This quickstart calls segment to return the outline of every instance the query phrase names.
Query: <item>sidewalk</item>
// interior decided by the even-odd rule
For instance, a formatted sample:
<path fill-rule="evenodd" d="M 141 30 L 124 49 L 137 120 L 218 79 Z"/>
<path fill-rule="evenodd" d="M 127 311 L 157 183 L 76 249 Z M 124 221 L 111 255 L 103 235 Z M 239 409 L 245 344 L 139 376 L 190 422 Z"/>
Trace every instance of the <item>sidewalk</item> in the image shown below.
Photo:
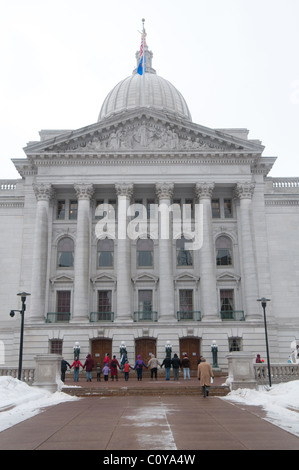
<path fill-rule="evenodd" d="M 299 450 L 299 438 L 262 419 L 263 411 L 259 408 L 233 404 L 215 396 L 203 398 L 197 381 L 198 394 L 188 393 L 182 384 L 175 384 L 183 394 L 160 394 L 158 388 L 162 387 L 161 380 L 151 382 L 149 378 L 141 382 L 131 378 L 127 384 L 123 379 L 116 383 L 92 382 L 90 390 L 108 389 L 121 391 L 122 387 L 130 388 L 133 393 L 121 396 L 91 396 L 72 402 L 63 403 L 46 409 L 38 415 L 0 433 L 0 450 L 103 450 L 110 455 L 115 451 L 151 451 L 198 450 Z M 155 390 L 155 394 L 147 395 L 134 393 L 138 385 L 141 390 Z M 188 385 L 190 389 L 195 387 L 196 379 L 192 379 Z M 170 382 L 165 386 L 174 391 L 174 384 Z M 77 385 L 84 387 L 86 383 L 83 378 Z M 67 379 L 68 385 L 74 385 L 73 380 Z M 223 377 L 215 380 L 223 383 Z"/>

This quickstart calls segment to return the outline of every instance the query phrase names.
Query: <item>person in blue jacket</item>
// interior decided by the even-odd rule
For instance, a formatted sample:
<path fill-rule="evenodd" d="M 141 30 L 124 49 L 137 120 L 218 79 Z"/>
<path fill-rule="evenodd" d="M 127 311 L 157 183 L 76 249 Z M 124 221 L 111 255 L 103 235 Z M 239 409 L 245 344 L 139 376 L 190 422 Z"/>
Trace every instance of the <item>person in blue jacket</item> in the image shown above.
<path fill-rule="evenodd" d="M 137 370 L 137 377 L 138 381 L 141 381 L 142 379 L 142 375 L 143 367 L 149 368 L 145 365 L 145 364 L 141 358 L 141 355 L 138 355 L 137 360 L 135 364 L 134 370 Z"/>

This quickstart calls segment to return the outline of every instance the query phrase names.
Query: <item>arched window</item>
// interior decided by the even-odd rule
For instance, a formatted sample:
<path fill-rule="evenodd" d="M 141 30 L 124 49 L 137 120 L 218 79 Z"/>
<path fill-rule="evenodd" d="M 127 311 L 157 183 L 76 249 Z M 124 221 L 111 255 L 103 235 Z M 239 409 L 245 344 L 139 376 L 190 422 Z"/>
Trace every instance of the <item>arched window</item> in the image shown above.
<path fill-rule="evenodd" d="M 137 267 L 152 267 L 153 265 L 153 242 L 151 239 L 147 238 L 148 239 L 138 239 L 137 244 Z"/>
<path fill-rule="evenodd" d="M 60 240 L 58 244 L 58 252 L 57 263 L 58 267 L 63 268 L 70 268 L 74 266 L 74 243 L 72 239 L 68 237 L 65 237 Z"/>
<path fill-rule="evenodd" d="M 216 243 L 216 262 L 217 266 L 230 266 L 233 264 L 232 253 L 232 242 L 230 238 L 226 236 L 221 236 L 217 238 Z"/>
<path fill-rule="evenodd" d="M 183 237 L 182 238 L 177 240 L 176 243 L 176 252 L 177 266 L 192 266 L 193 262 L 192 251 L 188 249 L 188 245 L 191 241 Z"/>
<path fill-rule="evenodd" d="M 109 267 L 113 267 L 114 259 L 114 243 L 112 239 L 105 238 L 98 241 L 97 250 L 98 268 Z"/>

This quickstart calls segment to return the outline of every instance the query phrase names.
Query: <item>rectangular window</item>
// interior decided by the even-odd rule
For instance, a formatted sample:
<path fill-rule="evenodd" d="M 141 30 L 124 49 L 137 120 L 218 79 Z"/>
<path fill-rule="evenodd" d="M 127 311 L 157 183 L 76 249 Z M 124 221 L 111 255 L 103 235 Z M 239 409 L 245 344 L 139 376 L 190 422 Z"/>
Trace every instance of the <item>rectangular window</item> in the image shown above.
<path fill-rule="evenodd" d="M 221 311 L 222 319 L 233 319 L 234 313 L 234 290 L 232 289 L 222 289 L 224 290 L 220 290 L 220 299 Z"/>
<path fill-rule="evenodd" d="M 192 221 L 194 218 L 194 203 L 193 199 L 186 199 L 185 202 L 185 212 L 184 217 L 188 218 L 187 219 L 187 220 L 191 219 Z"/>
<path fill-rule="evenodd" d="M 153 199 L 147 199 L 146 203 L 147 205 L 147 219 L 154 219 L 155 215 L 155 200 Z"/>
<path fill-rule="evenodd" d="M 179 308 L 180 312 L 192 312 L 193 310 L 193 290 L 189 289 L 180 289 L 179 292 Z"/>
<path fill-rule="evenodd" d="M 74 201 L 71 200 L 69 204 L 69 219 L 71 220 L 75 220 L 77 219 L 78 203 L 76 200 Z"/>
<path fill-rule="evenodd" d="M 111 312 L 112 308 L 112 291 L 110 290 L 106 290 L 108 291 L 98 291 L 98 312 L 103 313 Z"/>
<path fill-rule="evenodd" d="M 108 210 L 108 219 L 115 220 L 117 220 L 117 207 L 116 200 L 108 200 L 108 205 L 110 206 Z"/>
<path fill-rule="evenodd" d="M 71 309 L 71 292 L 69 291 L 58 291 L 57 294 L 57 313 L 69 313 Z"/>
<path fill-rule="evenodd" d="M 224 199 L 224 217 L 227 218 L 231 218 L 233 217 L 232 206 L 232 200 L 230 199 Z"/>
<path fill-rule="evenodd" d="M 63 341 L 61 340 L 50 340 L 50 352 L 51 354 L 55 354 L 62 355 L 62 351 Z"/>
<path fill-rule="evenodd" d="M 56 216 L 58 220 L 64 220 L 65 218 L 65 200 L 61 200 L 57 202 L 57 212 Z"/>
<path fill-rule="evenodd" d="M 212 199 L 212 217 L 215 218 L 220 218 L 220 200 L 218 199 Z"/>
<path fill-rule="evenodd" d="M 104 208 L 99 209 L 99 211 L 97 211 L 98 207 L 102 205 L 104 205 L 104 199 L 100 199 L 102 200 L 97 200 L 96 202 L 95 219 L 100 220 L 104 218 L 105 214 Z M 100 215 L 101 214 L 103 215 Z"/>
<path fill-rule="evenodd" d="M 152 290 L 139 290 L 138 293 L 138 303 L 139 307 L 138 307 L 140 312 L 152 312 Z"/>

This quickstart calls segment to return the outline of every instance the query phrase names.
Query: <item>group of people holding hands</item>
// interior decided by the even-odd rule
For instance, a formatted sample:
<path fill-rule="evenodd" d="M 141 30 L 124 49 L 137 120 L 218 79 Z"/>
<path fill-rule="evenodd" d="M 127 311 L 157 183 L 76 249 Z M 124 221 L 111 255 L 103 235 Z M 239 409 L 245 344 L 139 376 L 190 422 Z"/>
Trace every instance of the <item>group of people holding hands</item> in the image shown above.
<path fill-rule="evenodd" d="M 120 364 L 115 355 L 111 360 L 108 352 L 104 359 L 104 366 L 102 367 L 100 363 L 96 363 L 97 381 L 101 381 L 101 375 L 104 375 L 104 381 L 108 381 L 109 373 L 112 381 L 118 381 L 118 370 L 124 372 L 125 381 L 129 380 L 129 375 L 130 369 L 137 371 L 137 380 L 141 382 L 143 369 L 150 369 L 150 374 L 151 380 L 157 380 L 158 367 L 165 368 L 165 379 L 170 381 L 170 370 L 173 369 L 173 380 L 179 380 L 179 370 L 182 369 L 184 374 L 184 380 L 190 380 L 190 361 L 186 353 L 181 361 L 177 354 L 172 357 L 167 354 L 162 363 L 154 356 L 152 355 L 147 365 L 146 365 L 139 354 L 133 368 L 130 364 L 127 357 L 123 357 Z M 86 370 L 86 381 L 92 381 L 92 372 L 94 368 L 94 361 L 91 355 L 88 353 L 83 366 L 78 357 L 75 357 L 73 364 L 71 365 L 66 361 L 62 359 L 61 368 L 61 380 L 65 382 L 65 372 L 67 368 L 74 369 L 74 381 L 79 381 L 79 371 L 80 367 Z M 198 364 L 198 378 L 201 382 L 204 396 L 208 395 L 208 387 L 210 386 L 213 375 L 212 368 L 201 355 Z"/>

